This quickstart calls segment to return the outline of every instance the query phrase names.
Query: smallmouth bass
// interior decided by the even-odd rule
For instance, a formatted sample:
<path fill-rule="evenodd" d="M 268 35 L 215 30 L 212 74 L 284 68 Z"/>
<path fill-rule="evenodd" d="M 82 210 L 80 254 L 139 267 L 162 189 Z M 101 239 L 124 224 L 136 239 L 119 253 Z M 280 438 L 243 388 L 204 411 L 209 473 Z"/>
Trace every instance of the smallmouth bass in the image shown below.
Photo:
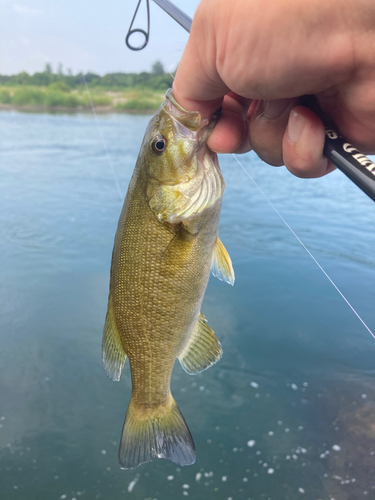
<path fill-rule="evenodd" d="M 208 149 L 206 142 L 217 120 L 217 115 L 210 120 L 202 120 L 199 112 L 187 112 L 175 101 L 172 90 L 168 90 L 165 101 L 151 119 L 146 131 L 118 224 L 112 258 L 108 307 L 104 329 L 102 347 L 103 362 L 107 375 L 114 380 L 119 380 L 126 358 L 129 358 L 132 383 L 132 392 L 122 431 L 119 452 L 119 461 L 122 468 L 129 469 L 156 458 L 164 458 L 182 466 L 195 463 L 195 447 L 190 432 L 170 390 L 170 380 L 176 357 L 188 374 L 196 374 L 216 363 L 222 355 L 220 343 L 200 311 L 211 268 L 217 277 L 233 284 L 234 274 L 230 258 L 218 236 L 218 231 L 224 184 L 216 154 Z"/>

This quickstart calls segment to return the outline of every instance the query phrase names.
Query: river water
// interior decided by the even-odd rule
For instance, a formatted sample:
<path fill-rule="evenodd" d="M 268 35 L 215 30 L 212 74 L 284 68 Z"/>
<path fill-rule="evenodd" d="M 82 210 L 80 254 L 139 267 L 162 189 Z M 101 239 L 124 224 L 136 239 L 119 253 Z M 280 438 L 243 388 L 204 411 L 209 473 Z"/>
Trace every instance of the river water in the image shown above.
<path fill-rule="evenodd" d="M 94 117 L 90 115 L 25 114 L 2 111 L 0 118 L 0 499 L 13 500 L 103 499 L 172 500 L 187 498 L 194 500 L 342 500 L 375 499 L 375 341 L 231 155 L 220 158 L 226 187 L 219 235 L 232 257 L 236 275 L 234 288 L 211 277 L 202 310 L 223 345 L 224 355 L 217 365 L 197 376 L 189 376 L 176 364 L 171 389 L 195 439 L 197 463 L 184 469 L 161 459 L 127 472 L 120 469 L 117 462 L 118 441 L 131 389 L 128 363 L 120 384 L 107 379 L 101 364 L 101 337 L 107 302 L 110 261 L 115 230 L 122 204 Z M 299 180 L 282 168 L 269 167 L 251 153 L 240 157 L 240 161 L 366 322 L 375 331 L 375 205 L 338 171 L 322 179 Z M 110 114 L 98 118 L 110 160 L 125 194 L 149 116 Z"/>

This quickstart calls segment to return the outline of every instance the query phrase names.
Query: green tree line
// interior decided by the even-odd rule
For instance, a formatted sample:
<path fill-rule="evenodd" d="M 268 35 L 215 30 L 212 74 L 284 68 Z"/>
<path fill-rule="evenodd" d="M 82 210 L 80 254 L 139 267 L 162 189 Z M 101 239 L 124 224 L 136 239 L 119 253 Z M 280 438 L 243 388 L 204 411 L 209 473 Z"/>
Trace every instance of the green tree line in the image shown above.
<path fill-rule="evenodd" d="M 84 74 L 85 80 L 90 87 L 98 87 L 109 90 L 133 88 L 148 89 L 156 91 L 165 91 L 172 86 L 173 78 L 169 73 L 165 73 L 164 69 L 160 61 L 156 61 L 153 65 L 151 72 L 131 73 L 110 73 L 103 76 L 90 72 Z M 75 75 L 68 71 L 66 74 L 62 71 L 62 67 L 60 64 L 57 73 L 53 73 L 51 66 L 48 62 L 44 71 L 31 74 L 24 72 L 14 75 L 0 75 L 0 86 L 48 86 L 52 84 L 62 84 L 67 86 L 71 89 L 76 89 L 84 86 L 82 72 Z"/>

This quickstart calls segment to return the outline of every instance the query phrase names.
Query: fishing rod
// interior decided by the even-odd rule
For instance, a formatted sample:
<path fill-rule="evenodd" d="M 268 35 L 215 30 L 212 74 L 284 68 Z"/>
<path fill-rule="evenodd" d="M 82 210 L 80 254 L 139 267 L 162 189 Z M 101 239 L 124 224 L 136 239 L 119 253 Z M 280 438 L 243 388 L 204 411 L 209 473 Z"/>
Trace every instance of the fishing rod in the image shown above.
<path fill-rule="evenodd" d="M 326 158 L 339 169 L 355 184 L 375 202 L 375 165 L 373 162 L 336 132 L 332 121 L 321 109 L 315 96 L 309 95 L 301 97 L 301 104 L 310 109 L 322 120 L 325 127 L 325 141 L 323 153 Z M 142 0 L 139 0 L 125 40 L 127 46 L 132 50 L 142 50 L 147 44 L 149 40 L 150 26 L 150 21 L 149 0 L 146 0 L 147 6 L 147 32 L 141 29 L 133 29 L 133 24 Z M 191 29 L 192 19 L 184 12 L 168 0 L 152 0 L 159 6 L 189 33 Z M 135 33 L 141 34 L 144 38 L 144 42 L 139 46 L 133 46 L 130 42 L 130 36 Z"/>

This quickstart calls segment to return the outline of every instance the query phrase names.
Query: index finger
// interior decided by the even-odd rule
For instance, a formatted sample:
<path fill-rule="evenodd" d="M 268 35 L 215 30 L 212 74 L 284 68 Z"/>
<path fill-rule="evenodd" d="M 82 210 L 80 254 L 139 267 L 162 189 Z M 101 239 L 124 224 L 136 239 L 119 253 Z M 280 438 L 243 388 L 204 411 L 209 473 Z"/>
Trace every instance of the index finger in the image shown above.
<path fill-rule="evenodd" d="M 247 117 L 252 100 L 240 96 L 233 92 L 231 92 L 224 97 L 221 115 L 216 126 L 208 139 L 207 144 L 212 150 L 218 153 L 223 153 L 246 152 L 251 149 L 249 141 L 248 126 L 248 122 Z"/>

